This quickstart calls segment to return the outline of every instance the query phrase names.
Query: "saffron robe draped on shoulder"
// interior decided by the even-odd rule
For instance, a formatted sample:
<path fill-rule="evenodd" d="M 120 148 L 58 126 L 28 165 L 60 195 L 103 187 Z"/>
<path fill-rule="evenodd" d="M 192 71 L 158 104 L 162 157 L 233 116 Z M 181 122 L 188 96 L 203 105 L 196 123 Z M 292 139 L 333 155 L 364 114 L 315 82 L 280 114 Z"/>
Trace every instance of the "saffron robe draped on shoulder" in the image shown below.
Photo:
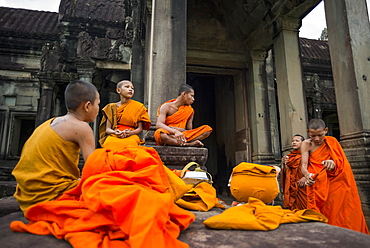
<path fill-rule="evenodd" d="M 363 213 L 357 187 L 351 167 L 341 146 L 335 137 L 325 136 L 323 144 L 310 154 L 309 158 L 308 169 L 309 173 L 318 174 L 315 183 L 311 186 L 307 187 L 307 208 L 315 210 L 326 216 L 329 224 L 365 233 L 369 233 Z M 321 162 L 325 160 L 334 160 L 335 166 L 333 171 L 322 170 L 323 166 Z"/>
<path fill-rule="evenodd" d="M 250 163 L 242 162 L 233 169 L 230 180 L 230 191 L 237 201 L 242 202 L 248 202 L 249 197 L 253 197 L 259 199 L 265 203 L 269 203 L 273 201 L 279 193 L 279 189 L 277 180 L 276 175 L 276 171 L 275 167 Z"/>
<path fill-rule="evenodd" d="M 178 111 L 171 115 L 166 117 L 165 124 L 170 127 L 175 127 L 185 129 L 189 119 L 194 115 L 194 109 L 189 105 L 184 105 L 179 107 Z M 199 127 L 191 130 L 186 130 L 182 132 L 184 135 L 187 141 L 191 141 L 204 133 L 208 132 L 212 132 L 212 128 L 207 125 L 203 125 Z M 154 135 L 157 145 L 163 145 L 162 138 L 161 140 L 160 134 L 162 133 L 171 134 L 167 130 L 159 128 L 155 131 Z M 160 113 L 160 109 L 165 103 L 173 102 L 177 99 L 173 99 L 164 103 L 158 107 L 157 116 L 158 117 Z"/>
<path fill-rule="evenodd" d="M 13 176 L 16 178 L 17 184 L 16 191 L 14 196 L 19 204 L 22 211 L 24 211 L 29 207 L 39 202 L 49 201 L 54 199 L 65 191 L 74 187 L 78 184 L 78 179 L 80 176 L 80 171 L 78 167 L 80 149 L 78 145 L 70 141 L 66 141 L 54 131 L 50 125 L 54 118 L 45 122 L 35 129 L 33 133 L 26 142 L 22 150 L 21 156 L 19 161 L 12 172 Z"/>
<path fill-rule="evenodd" d="M 108 119 L 111 124 L 111 128 L 114 130 L 118 129 L 122 131 L 126 129 L 134 130 L 138 127 L 138 123 L 142 121 L 143 130 L 147 130 L 151 127 L 151 122 L 149 117 L 147 108 L 141 103 L 137 101 L 130 99 L 129 101 L 117 108 L 117 103 L 111 103 L 107 105 L 102 109 L 103 115 L 99 128 L 99 142 L 102 147 L 110 148 L 121 147 L 127 145 L 137 145 L 145 143 L 140 139 L 138 135 L 132 135 L 126 138 L 118 138 L 115 134 L 108 135 L 106 132 L 106 123 Z"/>
<path fill-rule="evenodd" d="M 27 210 L 25 216 L 29 221 L 29 225 L 19 221 L 12 222 L 10 226 L 13 231 L 22 232 L 28 232 L 40 235 L 47 235 L 51 234 L 60 239 L 65 239 L 75 248 L 90 248 L 95 247 L 108 248 L 123 247 L 142 248 L 189 247 L 177 239 L 181 231 L 196 219 L 194 214 L 177 206 L 174 202 L 180 195 L 175 197 L 167 172 L 171 173 L 176 177 L 170 170 L 167 171 L 156 151 L 152 148 L 140 146 L 129 146 L 119 150 L 112 150 L 104 148 L 95 150 L 89 157 L 84 167 L 81 180 L 77 187 L 68 191 L 55 201 L 45 202 L 37 204 Z"/>
<path fill-rule="evenodd" d="M 281 177 L 282 181 L 282 186 L 284 190 L 284 207 L 291 210 L 298 209 L 307 209 L 307 200 L 306 187 L 299 187 L 297 182 L 303 177 L 301 170 L 301 154 L 300 150 L 293 150 L 288 156 L 289 158 L 284 169 L 283 173 Z"/>
<path fill-rule="evenodd" d="M 264 231 L 273 230 L 279 227 L 280 224 L 314 221 L 327 222 L 327 218 L 323 215 L 313 210 L 308 209 L 302 210 L 296 210 L 292 211 L 287 209 L 282 209 L 281 206 L 266 206 L 261 200 L 251 197 L 250 197 L 247 204 L 242 205 L 229 208 L 222 213 L 211 217 L 202 222 L 208 227 L 214 229 L 225 229 L 232 230 L 230 229 L 245 230 L 259 230 Z"/>

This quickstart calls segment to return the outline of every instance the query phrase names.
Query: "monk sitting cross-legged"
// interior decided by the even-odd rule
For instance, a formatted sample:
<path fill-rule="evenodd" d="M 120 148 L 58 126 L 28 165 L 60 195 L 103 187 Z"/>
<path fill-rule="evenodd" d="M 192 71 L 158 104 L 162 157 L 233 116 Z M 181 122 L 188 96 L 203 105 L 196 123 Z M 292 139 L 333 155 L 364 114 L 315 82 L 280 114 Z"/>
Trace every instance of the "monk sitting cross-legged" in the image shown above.
<path fill-rule="evenodd" d="M 136 146 L 145 142 L 137 136 L 144 130 L 148 130 L 151 125 L 147 109 L 142 103 L 131 99 L 134 93 L 134 86 L 130 81 L 124 80 L 117 84 L 116 90 L 120 97 L 120 101 L 116 103 L 110 103 L 102 109 L 103 115 L 99 129 L 100 139 L 99 141 L 102 147 L 108 148 L 121 148 L 128 145 Z"/>
<path fill-rule="evenodd" d="M 320 119 L 311 119 L 307 126 L 310 139 L 305 140 L 301 146 L 301 154 L 302 174 L 306 177 L 307 193 L 307 208 L 315 210 L 325 215 L 328 219 L 328 224 L 350 229 L 368 234 L 368 230 L 362 209 L 357 187 L 351 167 L 339 142 L 333 137 L 325 136 L 328 131 L 324 121 Z"/>
<path fill-rule="evenodd" d="M 182 84 L 179 89 L 177 98 L 170 100 L 159 106 L 157 114 L 156 131 L 154 135 L 157 145 L 187 146 L 203 147 L 203 143 L 201 141 L 209 136 L 213 129 L 207 125 L 203 125 L 197 128 L 193 129 L 193 123 L 194 111 L 191 105 L 195 101 L 193 88 L 187 84 Z"/>

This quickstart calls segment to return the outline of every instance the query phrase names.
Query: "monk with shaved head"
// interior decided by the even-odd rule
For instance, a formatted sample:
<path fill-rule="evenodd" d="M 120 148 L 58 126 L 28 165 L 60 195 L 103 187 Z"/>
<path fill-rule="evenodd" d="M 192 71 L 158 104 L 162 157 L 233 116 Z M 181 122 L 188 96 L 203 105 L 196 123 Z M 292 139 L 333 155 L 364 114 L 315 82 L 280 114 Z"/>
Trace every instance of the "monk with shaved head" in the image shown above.
<path fill-rule="evenodd" d="M 213 129 L 207 125 L 203 125 L 197 128 L 193 129 L 194 109 L 190 106 L 195 100 L 193 88 L 187 84 L 182 84 L 179 89 L 177 98 L 170 100 L 159 106 L 157 114 L 156 131 L 154 135 L 157 144 L 160 145 L 185 146 L 204 147 L 201 141 L 209 136 Z"/>
<path fill-rule="evenodd" d="M 143 130 L 147 130 L 151 127 L 151 122 L 149 117 L 147 108 L 141 103 L 132 99 L 134 92 L 134 88 L 133 83 L 127 80 L 124 80 L 117 83 L 116 90 L 120 97 L 120 101 L 106 105 L 102 110 L 103 114 L 99 129 L 100 139 L 99 141 L 102 147 L 108 148 L 121 149 L 129 145 L 136 146 L 144 143 L 144 141 L 140 139 L 139 135 Z"/>
<path fill-rule="evenodd" d="M 14 196 L 18 202 L 22 211 L 24 211 L 36 203 L 53 200 L 66 191 L 76 186 L 80 177 L 80 171 L 78 167 L 79 161 L 80 149 L 85 161 L 95 149 L 95 140 L 93 132 L 91 128 L 87 122 L 94 122 L 99 110 L 99 94 L 95 86 L 91 83 L 78 80 L 70 83 L 66 88 L 65 93 L 65 102 L 68 112 L 64 116 L 54 117 L 48 120 L 36 128 L 23 147 L 21 156 L 19 161 L 12 173 L 17 181 L 17 187 Z"/>
<path fill-rule="evenodd" d="M 351 167 L 339 142 L 334 137 L 326 136 L 328 129 L 324 121 L 320 119 L 313 119 L 308 122 L 307 131 L 310 138 L 302 142 L 301 149 L 301 168 L 303 176 L 306 178 L 307 200 L 307 208 L 315 210 L 325 215 L 328 219 L 328 224 L 350 229 L 368 234 L 368 230 L 363 213 L 357 187 Z"/>

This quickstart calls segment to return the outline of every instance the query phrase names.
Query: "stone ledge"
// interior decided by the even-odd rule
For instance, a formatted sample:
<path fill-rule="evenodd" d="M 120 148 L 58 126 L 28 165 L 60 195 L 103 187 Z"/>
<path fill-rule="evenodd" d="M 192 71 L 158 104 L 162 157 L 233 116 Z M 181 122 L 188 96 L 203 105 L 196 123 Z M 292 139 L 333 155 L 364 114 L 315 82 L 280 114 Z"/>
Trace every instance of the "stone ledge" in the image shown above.
<path fill-rule="evenodd" d="M 370 243 L 370 236 L 362 233 L 318 222 L 314 222 L 290 224 L 282 224 L 277 229 L 270 231 L 253 231 L 231 230 L 214 230 L 206 228 L 202 222 L 209 217 L 221 213 L 221 209 L 213 209 L 208 212 L 193 212 L 197 218 L 195 222 L 190 225 L 188 229 L 182 232 L 179 239 L 194 248 L 211 248 L 218 247 L 249 248 L 282 247 L 299 248 L 303 247 L 308 248 L 334 247 L 338 248 L 357 247 L 368 247 Z M 32 248 L 40 247 L 40 243 L 45 247 L 63 248 L 72 246 L 64 240 L 59 240 L 51 236 L 32 235 L 34 234 L 12 232 L 9 227 L 10 223 L 15 220 L 25 221 L 22 212 L 16 212 L 0 218 L 0 230 L 2 230 L 2 235 L 0 235 L 0 247 L 15 248 L 25 247 Z"/>
<path fill-rule="evenodd" d="M 197 162 L 199 165 L 204 166 L 207 160 L 208 156 L 208 148 L 186 147 L 167 146 L 145 145 L 148 147 L 153 147 L 158 153 L 165 165 L 170 168 L 175 169 L 182 169 L 187 163 L 192 162 Z"/>

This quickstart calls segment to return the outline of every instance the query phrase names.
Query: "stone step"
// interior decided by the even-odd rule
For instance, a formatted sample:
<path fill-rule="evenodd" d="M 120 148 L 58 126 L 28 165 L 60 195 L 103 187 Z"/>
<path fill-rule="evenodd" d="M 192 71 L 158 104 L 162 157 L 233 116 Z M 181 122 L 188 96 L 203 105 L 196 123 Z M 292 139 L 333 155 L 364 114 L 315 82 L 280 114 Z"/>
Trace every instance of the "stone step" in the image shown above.
<path fill-rule="evenodd" d="M 16 181 L 0 181 L 0 198 L 4 197 L 11 196 L 15 193 L 16 187 Z"/>
<path fill-rule="evenodd" d="M 14 181 L 15 179 L 11 174 L 12 171 L 14 167 L 10 166 L 2 166 L 4 165 L 0 166 L 0 181 Z"/>

